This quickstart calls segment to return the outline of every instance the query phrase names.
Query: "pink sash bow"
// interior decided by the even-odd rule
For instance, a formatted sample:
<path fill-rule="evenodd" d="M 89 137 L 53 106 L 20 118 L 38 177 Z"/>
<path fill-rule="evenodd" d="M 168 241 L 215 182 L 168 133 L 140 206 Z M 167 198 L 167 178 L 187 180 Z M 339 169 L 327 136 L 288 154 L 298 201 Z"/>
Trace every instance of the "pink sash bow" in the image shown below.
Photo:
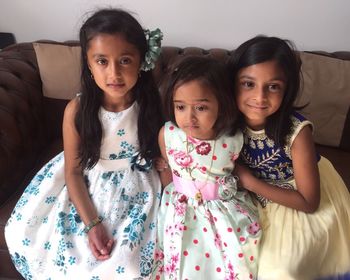
<path fill-rule="evenodd" d="M 197 193 L 200 192 L 203 200 L 215 200 L 219 199 L 218 190 L 219 186 L 217 183 L 209 182 L 203 182 L 184 179 L 175 175 L 173 175 L 173 182 L 175 186 L 175 190 L 180 193 L 184 194 L 188 197 L 194 198 Z"/>

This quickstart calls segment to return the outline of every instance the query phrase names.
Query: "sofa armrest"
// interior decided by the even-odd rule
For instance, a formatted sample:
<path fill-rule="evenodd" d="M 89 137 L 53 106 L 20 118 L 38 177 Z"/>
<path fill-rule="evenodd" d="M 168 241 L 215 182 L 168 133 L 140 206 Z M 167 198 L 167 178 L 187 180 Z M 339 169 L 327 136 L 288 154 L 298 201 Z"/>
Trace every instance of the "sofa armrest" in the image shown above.
<path fill-rule="evenodd" d="M 45 146 L 46 142 L 43 114 L 43 100 L 40 75 L 36 65 L 31 59 L 20 52 L 15 50 L 0 51 L 0 206 L 15 192 L 25 176 L 33 166 L 40 151 L 41 147 Z"/>

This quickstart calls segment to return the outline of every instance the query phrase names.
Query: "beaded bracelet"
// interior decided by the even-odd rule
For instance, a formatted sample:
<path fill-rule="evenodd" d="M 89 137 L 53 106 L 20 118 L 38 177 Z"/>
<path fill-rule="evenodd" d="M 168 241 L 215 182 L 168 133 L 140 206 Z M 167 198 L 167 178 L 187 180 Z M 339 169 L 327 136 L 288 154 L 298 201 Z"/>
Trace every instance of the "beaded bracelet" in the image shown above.
<path fill-rule="evenodd" d="M 83 231 L 86 233 L 87 233 L 95 226 L 103 221 L 103 218 L 100 216 L 98 216 L 98 217 L 94 219 L 85 227 Z"/>

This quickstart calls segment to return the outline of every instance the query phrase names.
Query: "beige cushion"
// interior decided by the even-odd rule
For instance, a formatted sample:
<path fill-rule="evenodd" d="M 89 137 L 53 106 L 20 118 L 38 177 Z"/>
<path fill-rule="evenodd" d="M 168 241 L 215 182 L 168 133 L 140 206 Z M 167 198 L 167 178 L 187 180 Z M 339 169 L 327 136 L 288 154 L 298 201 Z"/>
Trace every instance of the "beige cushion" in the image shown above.
<path fill-rule="evenodd" d="M 301 98 L 298 102 L 298 105 L 305 104 L 309 102 L 310 104 L 302 110 L 303 115 L 313 122 L 314 126 L 314 139 L 316 143 L 332 146 L 339 146 L 341 139 L 347 114 L 350 106 L 350 61 L 346 61 L 309 53 L 301 52 L 300 54 L 302 62 L 302 70 L 304 81 Z"/>
<path fill-rule="evenodd" d="M 39 43 L 33 43 L 34 50 L 35 50 L 42 82 L 43 92 L 44 96 L 57 99 L 71 99 L 80 91 L 81 87 L 80 79 L 81 73 L 81 48 L 78 46 L 68 46 L 55 44 Z"/>

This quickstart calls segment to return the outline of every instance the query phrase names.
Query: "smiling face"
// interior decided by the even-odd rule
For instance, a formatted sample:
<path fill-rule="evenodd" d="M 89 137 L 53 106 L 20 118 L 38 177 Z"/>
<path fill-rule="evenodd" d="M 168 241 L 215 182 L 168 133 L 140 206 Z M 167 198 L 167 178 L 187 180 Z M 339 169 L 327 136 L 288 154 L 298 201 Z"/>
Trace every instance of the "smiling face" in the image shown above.
<path fill-rule="evenodd" d="M 177 125 L 189 136 L 203 140 L 207 140 L 215 138 L 216 134 L 214 127 L 216 121 L 218 117 L 218 102 L 212 90 L 207 86 L 196 80 L 194 80 L 183 84 L 176 89 L 173 98 L 173 102 L 175 118 Z"/>
<path fill-rule="evenodd" d="M 131 102 L 132 97 L 129 91 L 133 88 L 137 81 L 141 61 L 138 49 L 133 45 L 129 43 L 119 34 L 99 34 L 92 38 L 89 42 L 87 53 L 88 64 L 93 78 L 98 86 L 104 93 L 104 106 L 113 110 L 120 105 L 122 106 Z"/>
<path fill-rule="evenodd" d="M 236 99 L 239 110 L 244 114 L 246 124 L 251 128 L 255 130 L 259 130 L 264 128 L 267 118 L 276 112 L 279 108 L 282 102 L 284 93 L 286 88 L 286 77 L 276 61 L 273 60 L 249 66 L 240 70 L 236 79 Z"/>

